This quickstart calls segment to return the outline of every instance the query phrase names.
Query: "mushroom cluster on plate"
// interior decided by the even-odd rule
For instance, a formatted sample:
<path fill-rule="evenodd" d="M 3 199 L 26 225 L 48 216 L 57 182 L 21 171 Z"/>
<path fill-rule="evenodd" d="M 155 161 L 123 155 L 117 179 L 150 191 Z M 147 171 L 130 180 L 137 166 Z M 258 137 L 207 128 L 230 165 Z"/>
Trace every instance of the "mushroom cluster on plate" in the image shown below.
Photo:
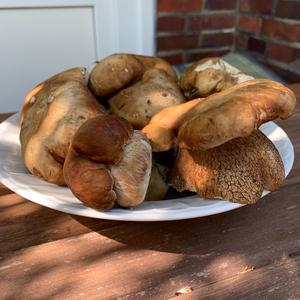
<path fill-rule="evenodd" d="M 296 104 L 295 94 L 282 84 L 266 79 L 255 79 L 241 72 L 219 58 L 206 58 L 189 66 L 178 79 L 175 70 L 162 58 L 129 54 L 114 54 L 96 63 L 90 68 L 74 68 L 55 75 L 32 89 L 25 98 L 21 115 L 20 142 L 25 165 L 32 174 L 51 183 L 69 187 L 73 194 L 86 205 L 99 210 L 108 210 L 116 205 L 126 208 L 137 206 L 145 200 L 161 200 L 165 198 L 170 186 L 178 192 L 187 191 L 196 192 L 201 198 L 222 199 L 245 204 L 255 203 L 261 196 L 263 189 L 273 191 L 278 188 L 284 179 L 284 168 L 280 155 L 271 141 L 259 130 L 259 126 L 265 122 L 278 118 L 285 119 L 293 114 Z"/>

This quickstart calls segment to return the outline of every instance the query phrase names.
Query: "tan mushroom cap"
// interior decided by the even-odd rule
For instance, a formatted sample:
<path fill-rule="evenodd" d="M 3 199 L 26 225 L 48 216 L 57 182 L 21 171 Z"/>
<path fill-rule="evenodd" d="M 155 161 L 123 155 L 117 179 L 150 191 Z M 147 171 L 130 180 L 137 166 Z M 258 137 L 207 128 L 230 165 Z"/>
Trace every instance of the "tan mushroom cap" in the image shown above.
<path fill-rule="evenodd" d="M 253 79 L 253 77 L 245 74 L 236 68 L 230 65 L 226 62 L 220 58 L 216 57 L 208 57 L 200 60 L 194 63 L 185 70 L 180 77 L 179 83 L 180 87 L 184 94 L 188 99 L 192 99 L 198 97 L 205 97 L 210 95 L 214 93 L 222 91 L 236 84 L 241 83 L 247 80 Z"/>
<path fill-rule="evenodd" d="M 179 191 L 187 190 L 196 192 L 200 197 L 209 198 L 220 198 L 244 204 L 251 204 L 256 202 L 261 196 L 263 189 L 273 191 L 277 189 L 284 179 L 284 167 L 278 151 L 269 139 L 262 133 L 258 130 L 254 130 L 250 136 L 246 137 L 237 138 L 215 148 L 204 151 L 198 150 L 194 150 L 180 149 L 172 170 L 170 184 Z"/>
<path fill-rule="evenodd" d="M 179 147 L 196 150 L 199 149 L 204 150 L 216 147 L 235 138 L 248 136 L 263 123 L 278 118 L 285 119 L 291 116 L 295 112 L 296 100 L 295 95 L 291 90 L 279 83 L 265 79 L 254 79 L 231 87 L 219 93 L 214 94 L 206 98 L 186 113 L 181 120 L 181 125 L 178 134 Z"/>
<path fill-rule="evenodd" d="M 89 80 L 89 86 L 94 95 L 102 97 L 107 96 L 116 92 L 141 79 L 144 73 L 148 70 L 153 68 L 165 71 L 173 80 L 177 80 L 177 76 L 175 70 L 164 60 L 157 57 L 136 55 L 132 54 L 113 54 L 96 63 L 95 66 L 91 72 Z"/>
<path fill-rule="evenodd" d="M 112 113 L 124 118 L 130 122 L 135 129 L 141 129 L 148 124 L 152 116 L 164 108 L 185 102 L 184 98 L 176 83 L 165 71 L 157 69 L 150 69 L 144 73 L 143 78 L 138 82 L 119 92 L 109 99 L 109 103 Z"/>
<path fill-rule="evenodd" d="M 89 206 L 101 210 L 106 210 L 112 208 L 116 203 L 124 207 L 133 207 L 144 201 L 149 182 L 151 169 L 152 153 L 150 144 L 142 133 L 138 131 L 134 131 L 129 123 L 125 120 L 116 116 L 108 115 L 97 117 L 89 120 L 82 125 L 78 130 L 75 135 L 69 150 L 63 169 L 65 181 L 75 196 L 84 203 Z"/>
<path fill-rule="evenodd" d="M 75 68 L 58 74 L 45 81 L 29 92 L 25 99 L 21 116 L 21 123 L 20 138 L 22 153 L 25 165 L 31 173 L 49 182 L 61 185 L 65 184 L 62 170 L 64 161 L 73 136 L 78 128 L 88 119 L 100 115 L 106 114 L 104 110 L 91 93 L 87 87 L 86 72 L 85 68 Z"/>

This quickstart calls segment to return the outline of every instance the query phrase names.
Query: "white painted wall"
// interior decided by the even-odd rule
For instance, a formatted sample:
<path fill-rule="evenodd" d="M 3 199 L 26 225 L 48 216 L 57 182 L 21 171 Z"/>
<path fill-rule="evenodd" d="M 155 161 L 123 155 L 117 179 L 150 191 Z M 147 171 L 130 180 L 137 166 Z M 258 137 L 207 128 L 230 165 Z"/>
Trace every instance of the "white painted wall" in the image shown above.
<path fill-rule="evenodd" d="M 6 112 L 19 111 L 26 93 L 37 84 L 56 73 L 75 66 L 87 66 L 91 63 L 115 52 L 127 52 L 154 55 L 154 17 L 155 11 L 154 0 L 65 0 L 61 1 L 55 0 L 0 0 L 0 112 Z"/>

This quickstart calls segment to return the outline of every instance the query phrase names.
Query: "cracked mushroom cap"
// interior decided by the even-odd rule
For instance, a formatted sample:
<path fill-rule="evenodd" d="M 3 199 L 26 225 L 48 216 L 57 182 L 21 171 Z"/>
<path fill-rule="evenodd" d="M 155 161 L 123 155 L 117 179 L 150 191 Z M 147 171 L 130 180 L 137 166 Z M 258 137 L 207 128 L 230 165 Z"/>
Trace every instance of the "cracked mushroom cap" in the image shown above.
<path fill-rule="evenodd" d="M 187 190 L 195 192 L 201 197 L 206 198 L 220 198 L 244 204 L 251 204 L 256 202 L 261 196 L 264 189 L 271 191 L 276 190 L 280 185 L 284 179 L 284 167 L 278 151 L 272 143 L 263 133 L 258 130 L 254 130 L 250 136 L 237 138 L 230 141 L 220 146 L 205 151 L 197 150 L 180 149 L 180 150 L 172 169 L 170 183 L 173 187 L 179 191 Z"/>
<path fill-rule="evenodd" d="M 141 129 L 148 124 L 152 116 L 164 108 L 185 102 L 185 100 L 175 81 L 164 71 L 159 69 L 150 69 L 145 72 L 142 79 L 138 82 L 119 92 L 109 99 L 109 103 L 112 113 L 124 118 L 130 122 L 135 129 Z"/>
<path fill-rule="evenodd" d="M 175 70 L 164 60 L 157 57 L 128 54 L 113 54 L 96 63 L 90 74 L 89 82 L 89 86 L 94 95 L 97 96 L 104 97 L 114 93 L 141 79 L 144 73 L 148 70 L 153 68 L 165 71 L 173 80 L 177 80 L 177 76 Z"/>
<path fill-rule="evenodd" d="M 75 68 L 58 74 L 35 87 L 26 97 L 23 106 L 21 118 L 20 143 L 24 162 L 29 171 L 33 174 L 49 182 L 61 185 L 65 184 L 62 170 L 64 161 L 71 141 L 76 131 L 85 121 L 98 115 L 107 114 L 91 93 L 87 86 L 86 69 L 82 68 Z"/>
<path fill-rule="evenodd" d="M 77 198 L 90 207 L 101 210 L 107 210 L 112 208 L 115 203 L 123 207 L 133 207 L 144 201 L 149 182 L 152 163 L 152 155 L 151 146 L 143 134 L 139 131 L 133 130 L 130 124 L 125 120 L 116 116 L 108 115 L 97 117 L 89 120 L 80 127 L 73 138 L 64 166 L 63 172 L 66 183 Z"/>
<path fill-rule="evenodd" d="M 198 97 L 205 97 L 210 95 L 214 93 L 222 91 L 236 84 L 241 83 L 248 80 L 253 79 L 253 77 L 246 75 L 236 68 L 230 65 L 226 62 L 220 58 L 216 57 L 212 57 L 210 58 L 206 58 L 196 62 L 186 69 L 182 74 L 180 78 L 179 83 L 180 87 L 184 94 L 188 99 L 192 99 Z"/>
<path fill-rule="evenodd" d="M 206 98 L 186 113 L 182 118 L 177 137 L 179 143 L 179 147 L 194 150 L 206 150 L 221 145 L 230 140 L 239 137 L 244 137 L 248 136 L 263 123 L 277 118 L 286 119 L 294 113 L 296 104 L 295 94 L 291 90 L 279 83 L 265 79 L 254 79 L 231 87 L 219 93 L 214 94 Z"/>

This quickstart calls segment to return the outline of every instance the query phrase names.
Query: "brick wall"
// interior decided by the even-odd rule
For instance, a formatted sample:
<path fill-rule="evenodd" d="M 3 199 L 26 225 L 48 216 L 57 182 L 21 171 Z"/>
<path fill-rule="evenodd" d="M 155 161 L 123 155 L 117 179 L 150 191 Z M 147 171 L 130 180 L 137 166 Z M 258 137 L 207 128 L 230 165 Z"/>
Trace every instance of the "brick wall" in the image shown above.
<path fill-rule="evenodd" d="M 300 0 L 157 0 L 157 54 L 174 64 L 193 61 L 205 57 L 213 55 L 222 55 L 234 49 L 243 51 L 247 50 L 259 60 L 268 65 L 288 81 L 300 81 Z"/>
<path fill-rule="evenodd" d="M 158 56 L 163 57 L 173 64 L 194 61 L 203 57 L 214 55 L 222 55 L 232 50 L 234 45 L 234 37 L 236 18 L 237 0 L 157 0 L 157 52 Z"/>
<path fill-rule="evenodd" d="M 263 62 L 273 69 L 289 82 L 300 81 L 300 66 L 299 62 L 300 54 L 300 1 L 290 0 L 240 0 L 238 18 L 236 32 L 236 49 L 245 50 L 250 50 L 258 60 Z"/>

